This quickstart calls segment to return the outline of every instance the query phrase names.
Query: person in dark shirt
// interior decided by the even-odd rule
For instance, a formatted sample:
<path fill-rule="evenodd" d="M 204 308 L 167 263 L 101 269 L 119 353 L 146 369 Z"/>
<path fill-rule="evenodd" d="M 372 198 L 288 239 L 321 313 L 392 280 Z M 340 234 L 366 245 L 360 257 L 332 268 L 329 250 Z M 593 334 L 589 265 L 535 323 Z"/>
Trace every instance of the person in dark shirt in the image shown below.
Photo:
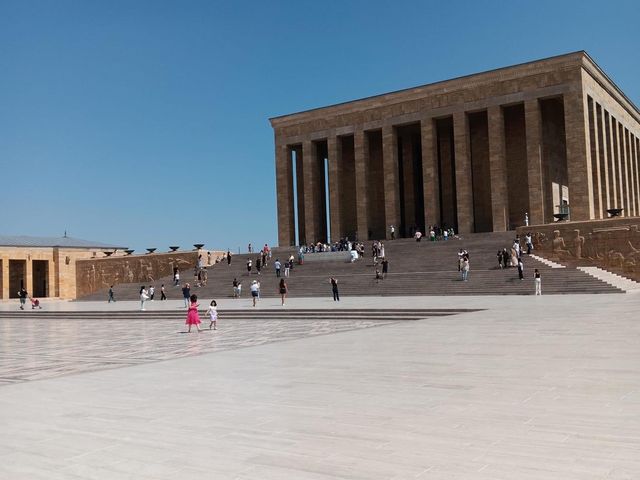
<path fill-rule="evenodd" d="M 190 287 L 189 283 L 186 283 L 182 289 L 183 297 L 184 298 L 185 308 L 189 308 L 190 300 Z"/>

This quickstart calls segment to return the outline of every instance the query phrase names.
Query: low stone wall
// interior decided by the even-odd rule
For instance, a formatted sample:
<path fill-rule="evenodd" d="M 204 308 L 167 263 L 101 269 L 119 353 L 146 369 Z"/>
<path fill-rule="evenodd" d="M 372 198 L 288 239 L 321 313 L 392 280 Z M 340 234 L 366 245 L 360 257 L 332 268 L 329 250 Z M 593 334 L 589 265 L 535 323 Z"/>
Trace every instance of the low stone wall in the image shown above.
<path fill-rule="evenodd" d="M 182 279 L 193 279 L 193 270 L 197 262 L 198 255 L 202 254 L 205 266 L 207 262 L 207 251 L 190 251 L 188 252 L 154 253 L 153 254 L 109 257 L 81 260 L 76 261 L 76 298 L 81 297 L 116 284 L 138 282 L 142 285 L 152 283 L 162 277 L 173 275 L 173 267 L 179 267 Z M 223 256 L 223 252 L 211 251 L 212 263 Z"/>
<path fill-rule="evenodd" d="M 335 252 L 326 252 L 304 253 L 304 262 L 328 262 L 332 261 L 347 262 L 351 262 L 351 253 L 348 251 L 339 251 Z"/>
<path fill-rule="evenodd" d="M 597 266 L 640 282 L 640 217 L 617 217 L 608 219 L 576 222 L 558 222 L 550 224 L 516 228 L 518 233 L 522 238 L 528 232 L 532 233 L 535 253 L 554 261 L 567 264 Z"/>

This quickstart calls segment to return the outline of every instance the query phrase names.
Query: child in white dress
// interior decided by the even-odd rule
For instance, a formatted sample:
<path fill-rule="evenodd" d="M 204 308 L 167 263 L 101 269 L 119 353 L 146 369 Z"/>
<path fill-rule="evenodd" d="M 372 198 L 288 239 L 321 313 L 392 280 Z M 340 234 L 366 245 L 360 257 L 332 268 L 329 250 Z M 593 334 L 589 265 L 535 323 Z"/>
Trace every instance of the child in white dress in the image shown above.
<path fill-rule="evenodd" d="M 210 319 L 210 324 L 209 329 L 217 330 L 217 304 L 215 300 L 212 300 L 208 309 L 206 313 L 209 315 Z"/>

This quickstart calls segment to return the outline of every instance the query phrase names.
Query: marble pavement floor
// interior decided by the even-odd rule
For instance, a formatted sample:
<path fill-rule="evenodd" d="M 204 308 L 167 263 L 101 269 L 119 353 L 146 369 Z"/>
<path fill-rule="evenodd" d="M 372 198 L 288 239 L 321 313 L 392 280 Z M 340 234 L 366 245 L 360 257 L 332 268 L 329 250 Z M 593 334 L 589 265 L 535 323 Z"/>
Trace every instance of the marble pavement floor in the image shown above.
<path fill-rule="evenodd" d="M 618 295 L 518 297 L 397 297 L 345 298 L 338 306 L 329 299 L 290 299 L 286 313 L 304 308 L 333 313 L 333 318 L 317 318 L 305 313 L 279 319 L 277 299 L 262 300 L 254 318 L 221 318 L 218 332 L 181 334 L 184 312 L 170 313 L 176 305 L 153 303 L 159 318 L 136 317 L 136 303 L 49 302 L 46 311 L 69 311 L 68 318 L 49 319 L 17 314 L 0 318 L 0 453 L 0 479 L 435 479 L 640 479 L 640 295 Z M 358 309 L 456 308 L 479 309 L 450 316 L 434 316 L 410 321 L 391 314 L 364 319 Z M 229 301 L 220 310 L 247 309 L 247 301 Z M 15 311 L 15 302 L 1 302 L 1 311 Z M 115 309 L 131 311 L 127 318 L 116 318 Z"/>

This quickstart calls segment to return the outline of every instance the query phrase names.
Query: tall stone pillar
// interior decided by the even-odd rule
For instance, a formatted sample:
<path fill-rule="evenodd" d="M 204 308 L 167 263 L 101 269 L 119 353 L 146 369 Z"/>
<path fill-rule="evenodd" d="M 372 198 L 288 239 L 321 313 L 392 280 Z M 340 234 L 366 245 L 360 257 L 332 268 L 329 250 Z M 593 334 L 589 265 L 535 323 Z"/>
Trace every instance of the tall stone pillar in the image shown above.
<path fill-rule="evenodd" d="M 573 90 L 566 93 L 563 98 L 564 104 L 567 168 L 568 178 L 570 214 L 571 220 L 588 220 L 594 218 L 594 200 L 592 174 L 591 152 L 588 143 L 587 131 L 589 132 L 587 98 L 580 90 Z"/>
<path fill-rule="evenodd" d="M 293 178 L 292 161 L 288 145 L 276 145 L 276 173 L 278 224 L 278 244 L 281 246 L 289 246 L 294 245 L 295 241 L 294 197 L 293 186 Z"/>
<path fill-rule="evenodd" d="M 395 228 L 396 236 L 400 233 L 399 229 L 401 221 L 400 216 L 400 202 L 398 174 L 397 137 L 392 126 L 384 126 L 382 130 L 383 154 L 384 187 L 385 213 L 385 225 L 386 237 L 390 239 L 390 227 L 392 224 Z"/>
<path fill-rule="evenodd" d="M 474 229 L 473 196 L 472 185 L 472 174 L 468 132 L 467 117 L 465 112 L 455 112 L 453 116 L 454 130 L 455 168 L 458 227 L 459 233 L 472 233 Z"/>
<path fill-rule="evenodd" d="M 604 203 L 603 184 L 603 176 L 604 172 L 601 171 L 600 144 L 599 140 L 600 132 L 600 126 L 598 122 L 597 111 L 597 103 L 593 100 L 589 111 L 590 117 L 589 121 L 590 129 L 590 135 L 593 135 L 593 139 L 591 151 L 592 161 L 596 171 L 592 173 L 595 175 L 594 180 L 595 185 L 594 190 L 594 210 L 595 218 L 603 218 L 603 207 Z"/>
<path fill-rule="evenodd" d="M 319 240 L 317 227 L 319 222 L 318 216 L 320 213 L 318 209 L 317 194 L 317 187 L 316 189 L 318 171 L 317 166 L 317 154 L 315 146 L 311 140 L 305 140 L 302 145 L 303 155 L 303 176 L 304 186 L 305 234 L 306 244 L 315 243 Z"/>
<path fill-rule="evenodd" d="M 9 264 L 9 257 L 5 255 L 2 259 L 2 299 L 10 299 L 10 287 Z"/>
<path fill-rule="evenodd" d="M 356 130 L 354 134 L 354 152 L 355 172 L 357 235 L 359 241 L 363 241 L 368 239 L 368 209 L 367 186 L 367 168 L 366 161 L 368 157 L 368 147 L 366 134 L 361 130 Z"/>
<path fill-rule="evenodd" d="M 329 191 L 330 241 L 334 242 L 340 239 L 343 235 L 341 228 L 340 191 L 339 190 L 341 171 L 341 142 L 334 134 L 327 139 L 328 155 Z"/>
<path fill-rule="evenodd" d="M 600 149 L 601 153 L 601 167 L 603 187 L 604 194 L 603 198 L 604 206 L 603 210 L 605 211 L 611 208 L 612 200 L 613 199 L 612 195 L 610 179 L 611 172 L 610 172 L 609 167 L 607 138 L 606 121 L 606 116 L 604 107 L 601 107 L 599 117 L 598 127 L 601 133 L 600 137 L 601 137 L 602 144 Z M 603 211 L 603 216 L 606 217 L 606 215 Z"/>
<path fill-rule="evenodd" d="M 25 262 L 26 266 L 25 273 L 25 287 L 29 295 L 33 296 L 33 265 L 31 255 L 27 255 L 27 258 Z"/>
<path fill-rule="evenodd" d="M 439 176 L 437 162 L 436 134 L 434 121 L 431 117 L 421 121 L 421 138 L 423 181 L 425 229 L 428 229 L 430 225 L 440 224 L 440 211 Z M 422 233 L 428 234 L 427 231 Z"/>
<path fill-rule="evenodd" d="M 490 170 L 492 215 L 493 221 L 493 231 L 500 232 L 508 230 L 509 218 L 507 175 L 505 148 L 504 119 L 502 109 L 499 105 L 495 106 L 490 106 L 487 113 L 488 119 L 489 152 Z"/>
<path fill-rule="evenodd" d="M 541 146 L 541 120 L 540 109 L 538 99 L 525 100 L 525 126 L 526 136 L 527 166 L 529 201 L 529 222 L 533 225 L 545 223 L 545 218 L 543 192 L 543 180 Z"/>

